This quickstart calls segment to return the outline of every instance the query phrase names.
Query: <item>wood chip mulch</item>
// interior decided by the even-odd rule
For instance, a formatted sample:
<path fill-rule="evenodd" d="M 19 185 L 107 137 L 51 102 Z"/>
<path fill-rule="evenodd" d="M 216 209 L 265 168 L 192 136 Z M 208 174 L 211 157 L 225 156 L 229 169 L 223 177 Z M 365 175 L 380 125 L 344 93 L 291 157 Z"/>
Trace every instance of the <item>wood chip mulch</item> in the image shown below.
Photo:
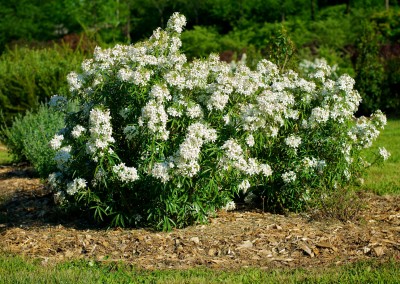
<path fill-rule="evenodd" d="M 383 261 L 390 259 L 400 262 L 400 196 L 379 196 L 369 193 L 363 193 L 361 197 L 365 207 L 361 209 L 359 218 L 354 221 L 342 222 L 330 219 L 316 221 L 305 214 L 277 215 L 254 210 L 250 211 L 219 212 L 217 217 L 210 220 L 210 224 L 193 226 L 169 232 L 157 232 L 145 229 L 101 229 L 76 221 L 55 222 L 55 210 L 51 195 L 38 179 L 32 177 L 28 168 L 1 167 L 0 172 L 0 251 L 42 259 L 44 265 L 66 260 L 81 259 L 103 262 L 122 261 L 143 269 L 183 269 L 197 267 L 209 267 L 219 269 L 235 269 L 245 267 L 274 268 L 281 267 L 308 267 L 337 265 L 366 259 L 377 258 Z"/>

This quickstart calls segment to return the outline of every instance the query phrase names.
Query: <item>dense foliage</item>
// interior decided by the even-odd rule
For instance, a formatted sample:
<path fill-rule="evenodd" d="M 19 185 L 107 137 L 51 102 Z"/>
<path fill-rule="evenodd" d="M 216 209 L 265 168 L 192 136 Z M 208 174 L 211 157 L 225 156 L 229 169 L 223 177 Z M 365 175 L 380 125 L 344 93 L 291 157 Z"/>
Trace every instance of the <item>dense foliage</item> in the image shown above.
<path fill-rule="evenodd" d="M 291 70 L 286 70 L 265 59 L 260 61 L 253 70 L 242 63 L 228 64 L 214 54 L 187 63 L 186 56 L 180 51 L 181 43 L 180 35 L 186 23 L 186 18 L 176 12 L 168 22 L 166 30 L 156 29 L 148 40 L 130 46 L 118 45 L 109 49 L 96 48 L 93 58 L 83 61 L 81 73 L 72 72 L 68 76 L 70 90 L 79 107 L 78 111 L 67 114 L 66 127 L 56 134 L 50 143 L 56 154 L 57 171 L 49 175 L 49 181 L 55 192 L 57 202 L 63 205 L 91 209 L 95 218 L 118 226 L 148 224 L 165 229 L 203 222 L 219 208 L 232 209 L 235 205 L 233 199 L 240 196 L 248 202 L 260 203 L 262 198 L 272 210 L 301 210 L 308 200 L 315 197 L 321 198 L 321 188 L 326 194 L 358 178 L 367 163 L 360 155 L 362 149 L 370 147 L 386 123 L 386 117 L 378 110 L 370 119 L 353 117 L 362 98 L 354 88 L 354 80 L 348 75 L 337 76 L 334 70 L 323 60 L 313 62 L 303 61 L 300 67 L 304 77 Z M 61 96 L 53 97 L 52 104 L 62 109 L 66 102 Z M 385 159 L 389 154 L 381 148 L 381 156 Z"/>
<path fill-rule="evenodd" d="M 2 126 L 0 130 L 0 140 L 6 145 L 9 152 L 12 156 L 14 162 L 29 162 L 37 172 L 40 177 L 45 178 L 51 173 L 55 166 L 54 156 L 56 152 L 48 146 L 50 141 L 53 137 L 55 132 L 59 131 L 64 125 L 64 115 L 61 113 L 42 104 L 38 108 L 35 112 L 29 111 L 23 116 L 22 115 L 18 115 L 13 119 L 11 127 Z"/>
<path fill-rule="evenodd" d="M 45 102 L 53 95 L 58 93 L 68 95 L 68 87 L 66 77 L 68 73 L 79 68 L 80 63 L 84 57 L 82 53 L 78 51 L 74 51 L 68 47 L 64 46 L 55 46 L 54 48 L 36 49 L 31 49 L 23 47 L 8 50 L 0 56 L 0 108 L 7 123 L 11 122 L 14 115 L 19 114 L 38 106 L 40 102 Z"/>

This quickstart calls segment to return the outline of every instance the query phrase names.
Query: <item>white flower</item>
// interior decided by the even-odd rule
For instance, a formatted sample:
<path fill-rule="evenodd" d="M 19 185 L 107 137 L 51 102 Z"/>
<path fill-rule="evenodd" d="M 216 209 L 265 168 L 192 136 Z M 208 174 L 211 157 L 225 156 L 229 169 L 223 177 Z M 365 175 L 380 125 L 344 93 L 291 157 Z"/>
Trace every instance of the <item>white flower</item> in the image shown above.
<path fill-rule="evenodd" d="M 295 149 L 299 148 L 298 147 L 301 143 L 301 138 L 292 134 L 293 135 L 291 135 L 285 139 L 286 146 L 287 145 Z"/>
<path fill-rule="evenodd" d="M 305 157 L 302 162 L 303 166 L 307 169 L 310 168 L 315 168 L 317 165 L 317 161 L 314 157 L 308 158 L 310 157 Z"/>
<path fill-rule="evenodd" d="M 233 160 L 237 160 L 240 159 L 243 153 L 243 151 L 241 147 L 236 141 L 236 140 L 231 138 L 225 142 L 221 148 L 225 150 L 228 157 L 229 158 Z"/>
<path fill-rule="evenodd" d="M 311 125 L 315 125 L 327 122 L 329 118 L 330 114 L 329 110 L 324 108 L 319 107 L 315 107 L 312 111 L 310 118 L 310 123 Z"/>
<path fill-rule="evenodd" d="M 291 171 L 289 171 L 282 174 L 282 178 L 285 184 L 287 184 L 291 183 L 295 181 L 297 177 L 295 172 Z"/>
<path fill-rule="evenodd" d="M 125 166 L 125 163 L 121 163 L 118 165 L 114 165 L 112 169 L 114 174 L 116 174 L 121 181 L 125 183 L 133 182 L 139 179 L 136 168 L 132 167 L 129 167 Z"/>
<path fill-rule="evenodd" d="M 247 136 L 246 139 L 246 144 L 250 147 L 254 146 L 255 143 L 254 138 L 252 134 L 251 134 Z"/>
<path fill-rule="evenodd" d="M 169 174 L 170 166 L 170 162 L 169 164 L 166 160 L 165 162 L 159 163 L 155 163 L 151 172 L 151 173 L 154 177 L 159 179 L 164 183 L 166 183 L 171 178 Z"/>
<path fill-rule="evenodd" d="M 63 139 L 64 141 L 64 136 L 62 135 L 58 135 L 56 134 L 50 142 L 50 146 L 53 150 L 57 150 L 60 149 L 60 148 L 62 144 Z"/>
<path fill-rule="evenodd" d="M 87 130 L 82 126 L 80 125 L 76 125 L 73 129 L 71 133 L 72 136 L 77 139 L 78 138 Z"/>
<path fill-rule="evenodd" d="M 160 103 L 166 100 L 167 101 L 171 100 L 171 98 L 172 98 L 168 89 L 166 85 L 164 84 L 162 85 L 154 85 L 151 90 L 150 93 L 150 97 L 155 99 Z"/>
<path fill-rule="evenodd" d="M 82 84 L 83 82 L 82 77 L 75 72 L 72 72 L 67 75 L 67 79 L 70 89 L 71 92 L 74 92 L 79 90 L 82 88 Z"/>
<path fill-rule="evenodd" d="M 107 177 L 107 174 L 100 166 L 96 171 L 94 175 L 94 177 L 92 181 L 92 185 L 95 187 L 103 180 Z"/>
<path fill-rule="evenodd" d="M 203 112 L 200 106 L 201 105 L 195 105 L 193 106 L 188 108 L 187 111 L 187 113 L 188 117 L 193 119 L 195 118 L 199 118 L 203 117 Z"/>
<path fill-rule="evenodd" d="M 167 124 L 168 116 L 164 108 L 163 104 L 158 103 L 156 100 L 152 99 L 153 100 L 149 100 L 147 104 L 142 108 L 142 115 L 141 119 L 147 122 L 147 127 L 152 133 L 157 134 L 161 137 L 168 132 L 166 128 Z M 164 139 L 162 140 L 166 140 L 168 139 Z"/>
<path fill-rule="evenodd" d="M 236 209 L 236 205 L 234 201 L 229 201 L 222 209 L 226 211 L 232 211 Z"/>
<path fill-rule="evenodd" d="M 271 176 L 273 172 L 271 168 L 268 164 L 260 164 L 259 167 L 260 172 L 266 177 Z"/>
<path fill-rule="evenodd" d="M 132 80 L 133 78 L 133 71 L 131 69 L 125 68 L 123 68 L 118 71 L 118 77 L 119 77 L 121 81 L 127 82 Z"/>
<path fill-rule="evenodd" d="M 387 120 L 386 116 L 381 112 L 383 111 L 377 110 L 371 117 L 371 119 L 376 126 L 382 129 L 383 129 L 386 124 L 387 124 Z"/>
<path fill-rule="evenodd" d="M 208 109 L 210 110 L 214 109 L 219 110 L 223 110 L 229 100 L 229 96 L 225 94 L 219 92 L 215 92 L 209 99 L 207 106 Z"/>
<path fill-rule="evenodd" d="M 71 152 L 72 148 L 71 146 L 66 146 L 59 149 L 54 158 L 54 159 L 56 162 L 58 169 L 62 170 L 61 171 L 65 169 L 71 157 L 70 150 Z"/>
<path fill-rule="evenodd" d="M 89 127 L 90 137 L 86 145 L 86 150 L 88 154 L 92 154 L 97 152 L 98 150 L 102 151 L 111 143 L 116 142 L 112 136 L 112 131 L 111 118 L 109 110 L 101 110 L 95 108 L 90 111 L 89 122 Z"/>
<path fill-rule="evenodd" d="M 383 147 L 379 147 L 379 153 L 380 155 L 383 159 L 385 161 L 391 156 L 390 152 L 389 152 Z"/>
<path fill-rule="evenodd" d="M 169 18 L 167 25 L 167 30 L 173 31 L 179 33 L 183 32 L 183 28 L 186 24 L 186 20 L 185 16 L 182 15 L 176 12 Z"/>
<path fill-rule="evenodd" d="M 60 172 L 54 172 L 50 174 L 49 174 L 48 178 L 48 182 L 53 189 L 58 187 L 59 183 L 59 180 L 62 175 Z"/>
<path fill-rule="evenodd" d="M 167 110 L 167 112 L 170 116 L 175 117 L 180 117 L 182 116 L 182 112 L 177 110 L 177 109 L 173 107 L 169 107 Z"/>
<path fill-rule="evenodd" d="M 77 193 L 80 190 L 86 188 L 86 184 L 87 184 L 86 180 L 81 178 L 76 178 L 71 182 L 67 184 L 67 188 L 66 191 L 69 195 L 73 195 Z"/>
<path fill-rule="evenodd" d="M 249 187 L 250 189 L 251 185 L 250 182 L 246 179 L 244 180 L 240 183 L 238 187 L 240 191 L 241 190 L 244 193 L 246 193 Z"/>
<path fill-rule="evenodd" d="M 230 122 L 230 117 L 227 113 L 227 115 L 225 115 L 224 114 L 223 119 L 225 123 L 225 125 L 228 125 Z"/>

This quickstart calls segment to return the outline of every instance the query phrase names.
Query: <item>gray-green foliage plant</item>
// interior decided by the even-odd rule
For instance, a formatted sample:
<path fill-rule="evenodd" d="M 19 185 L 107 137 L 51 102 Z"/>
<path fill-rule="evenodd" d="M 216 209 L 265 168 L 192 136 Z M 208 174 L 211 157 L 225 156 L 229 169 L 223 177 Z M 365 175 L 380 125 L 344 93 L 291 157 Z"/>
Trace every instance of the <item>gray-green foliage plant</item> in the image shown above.
<path fill-rule="evenodd" d="M 11 127 L 3 125 L 0 132 L 1 140 L 7 147 L 12 156 L 14 162 L 29 162 L 37 172 L 39 176 L 45 178 L 55 169 L 55 163 L 54 159 L 55 151 L 49 147 L 49 142 L 53 137 L 55 132 L 59 131 L 64 125 L 64 114 L 51 108 L 45 104 L 41 104 L 36 111 L 29 111 L 24 115 L 18 115 L 14 118 Z"/>
<path fill-rule="evenodd" d="M 73 205 L 91 210 L 96 219 L 115 226 L 150 225 L 166 230 L 199 222 L 204 222 L 220 208 L 228 210 L 235 208 L 234 198 L 240 194 L 249 202 L 266 201 L 269 208 L 277 210 L 302 210 L 307 201 L 320 195 L 319 188 L 328 188 L 328 193 L 355 180 L 366 164 L 361 155 L 362 149 L 370 147 L 386 123 L 386 118 L 379 110 L 370 118 L 354 116 L 361 99 L 354 87 L 354 81 L 348 74 L 334 78 L 332 69 L 324 60 L 303 63 L 304 77 L 291 70 L 284 70 L 268 60 L 261 60 L 253 70 L 240 62 L 234 65 L 223 62 L 215 54 L 188 62 L 180 50 L 181 44 L 180 35 L 186 22 L 185 16 L 175 13 L 168 22 L 166 30 L 156 29 L 149 40 L 130 46 L 119 45 L 109 49 L 96 48 L 93 58 L 82 62 L 82 73 L 71 72 L 68 76 L 70 91 L 78 103 L 78 110 L 67 115 L 65 128 L 58 132 L 50 142 L 51 148 L 57 151 L 55 155 L 57 170 L 49 176 L 49 182 L 54 190 L 56 202 L 65 206 Z M 287 54 L 283 53 L 281 58 L 285 59 Z"/>

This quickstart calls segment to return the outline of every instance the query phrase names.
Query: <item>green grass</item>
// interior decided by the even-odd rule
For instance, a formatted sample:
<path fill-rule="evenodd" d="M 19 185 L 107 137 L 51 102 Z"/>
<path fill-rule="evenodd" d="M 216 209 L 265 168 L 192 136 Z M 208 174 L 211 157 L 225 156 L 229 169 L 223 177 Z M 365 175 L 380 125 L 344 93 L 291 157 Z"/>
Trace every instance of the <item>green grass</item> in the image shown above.
<path fill-rule="evenodd" d="M 65 262 L 57 265 L 48 264 L 44 266 L 40 260 L 29 260 L 16 256 L 0 254 L 0 283 L 83 283 L 87 284 L 94 283 L 398 283 L 400 272 L 400 262 L 393 260 L 381 263 L 377 260 L 350 264 L 339 267 L 312 268 L 308 269 L 273 269 L 263 270 L 258 268 L 229 271 L 212 270 L 204 268 L 198 269 L 153 271 L 139 270 L 125 264 L 119 263 L 100 264 L 86 261 Z"/>
<path fill-rule="evenodd" d="M 385 147 L 391 154 L 388 160 L 381 165 L 374 165 L 369 168 L 365 176 L 365 184 L 361 187 L 364 189 L 373 191 L 373 192 L 381 195 L 386 194 L 400 194 L 400 177 L 399 179 L 400 169 L 400 120 L 389 120 L 387 125 L 384 130 L 368 152 L 367 156 L 371 157 L 374 153 L 378 153 L 380 147 Z"/>
<path fill-rule="evenodd" d="M 10 154 L 7 151 L 5 147 L 1 143 L 0 146 L 0 165 L 3 165 L 11 163 L 12 159 Z"/>

